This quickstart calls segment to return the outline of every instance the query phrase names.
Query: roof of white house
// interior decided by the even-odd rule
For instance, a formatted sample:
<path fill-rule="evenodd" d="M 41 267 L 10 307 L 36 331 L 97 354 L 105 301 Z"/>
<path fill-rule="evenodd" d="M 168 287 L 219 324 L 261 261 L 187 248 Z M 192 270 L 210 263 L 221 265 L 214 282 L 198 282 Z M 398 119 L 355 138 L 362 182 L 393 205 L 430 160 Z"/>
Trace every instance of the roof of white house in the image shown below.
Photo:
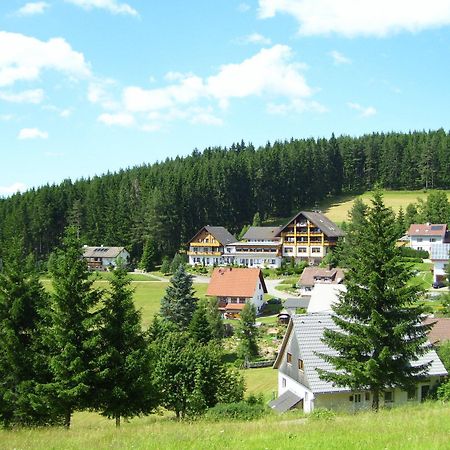
<path fill-rule="evenodd" d="M 316 284 L 314 288 L 311 293 L 311 296 L 307 310 L 307 314 L 314 313 L 327 312 L 332 313 L 332 305 L 338 302 L 341 293 L 345 293 L 347 290 L 345 285 L 339 284 Z"/>
<path fill-rule="evenodd" d="M 322 213 L 315 211 L 301 211 L 293 217 L 283 226 L 279 228 L 278 236 L 287 228 L 288 225 L 299 218 L 301 216 L 305 217 L 308 220 L 321 230 L 326 236 L 331 237 L 341 237 L 345 235 L 345 234 L 338 226 Z"/>
<path fill-rule="evenodd" d="M 308 315 L 293 315 L 290 322 L 280 351 L 274 364 L 274 368 L 278 368 L 284 356 L 291 332 L 293 333 L 298 345 L 300 358 L 303 360 L 304 366 L 305 377 L 307 381 L 307 386 L 315 393 L 343 392 L 350 391 L 350 388 L 338 387 L 327 381 L 321 379 L 316 369 L 321 369 L 332 372 L 335 371 L 334 367 L 329 363 L 323 360 L 318 354 L 338 355 L 336 351 L 329 348 L 322 340 L 325 329 L 339 331 L 339 327 L 334 322 L 330 314 L 310 314 Z M 447 371 L 438 356 L 434 350 L 431 350 L 411 364 L 414 366 L 425 364 L 432 361 L 427 373 L 428 376 L 443 376 L 447 375 Z"/>
<path fill-rule="evenodd" d="M 430 258 L 432 261 L 435 260 L 449 260 L 450 244 L 448 243 L 432 243 L 430 247 Z"/>
<path fill-rule="evenodd" d="M 409 236 L 433 236 L 440 237 L 444 238 L 446 233 L 447 228 L 447 224 L 432 224 L 426 223 L 428 224 L 411 224 L 408 233 Z"/>
<path fill-rule="evenodd" d="M 83 249 L 83 257 L 88 258 L 93 258 L 91 257 L 100 258 L 117 258 L 122 252 L 127 250 L 123 247 L 109 247 L 99 246 L 95 247 L 85 246 Z"/>
<path fill-rule="evenodd" d="M 270 241 L 276 241 L 280 239 L 279 237 L 276 237 L 281 227 L 271 227 L 255 226 L 251 226 L 243 236 L 242 239 L 249 241 L 257 241 L 261 240 Z"/>
<path fill-rule="evenodd" d="M 201 228 L 189 242 L 191 242 L 204 230 L 211 234 L 217 241 L 223 245 L 226 245 L 236 241 L 236 237 L 229 232 L 225 227 L 219 226 L 212 226 L 208 225 Z"/>

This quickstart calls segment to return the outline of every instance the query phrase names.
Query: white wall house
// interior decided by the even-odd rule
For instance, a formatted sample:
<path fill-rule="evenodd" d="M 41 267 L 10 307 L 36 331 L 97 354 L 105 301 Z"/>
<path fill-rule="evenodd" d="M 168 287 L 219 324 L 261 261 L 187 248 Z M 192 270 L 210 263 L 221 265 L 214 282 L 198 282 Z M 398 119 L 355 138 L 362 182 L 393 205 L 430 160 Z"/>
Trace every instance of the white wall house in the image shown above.
<path fill-rule="evenodd" d="M 338 330 L 330 314 L 293 315 L 274 366 L 278 371 L 278 398 L 268 405 L 281 413 L 293 407 L 301 409 L 307 413 L 319 407 L 347 411 L 354 411 L 362 409 L 370 409 L 372 404 L 372 394 L 366 390 L 354 391 L 348 388 L 335 387 L 332 383 L 320 379 L 317 368 L 333 372 L 333 367 L 318 356 L 318 354 L 336 354 L 322 342 L 324 329 Z M 388 389 L 382 394 L 380 402 L 381 406 L 392 406 L 423 401 L 427 396 L 432 387 L 448 374 L 434 349 L 430 351 L 411 364 L 421 365 L 431 361 L 426 380 L 419 383 L 409 393 L 397 388 Z"/>
<path fill-rule="evenodd" d="M 123 247 L 107 247 L 101 246 L 97 247 L 83 246 L 83 257 L 86 261 L 90 270 L 107 270 L 116 266 L 119 260 L 126 265 L 130 262 L 130 253 Z"/>
<path fill-rule="evenodd" d="M 238 315 L 247 302 L 253 304 L 258 312 L 261 311 L 264 301 L 264 294 L 267 290 L 261 269 L 257 268 L 232 268 L 218 268 L 214 269 L 206 294 L 208 296 L 217 298 L 219 308 L 224 316 L 231 315 Z"/>
<path fill-rule="evenodd" d="M 416 250 L 422 250 L 426 251 L 430 253 L 432 244 L 433 245 L 436 243 L 442 243 L 444 242 L 447 230 L 447 224 L 412 224 L 409 229 L 408 232 L 410 247 Z"/>
<path fill-rule="evenodd" d="M 433 273 L 433 282 L 447 281 L 447 268 L 449 263 L 450 243 L 436 243 L 431 246 L 430 253 L 430 258 L 434 266 Z"/>

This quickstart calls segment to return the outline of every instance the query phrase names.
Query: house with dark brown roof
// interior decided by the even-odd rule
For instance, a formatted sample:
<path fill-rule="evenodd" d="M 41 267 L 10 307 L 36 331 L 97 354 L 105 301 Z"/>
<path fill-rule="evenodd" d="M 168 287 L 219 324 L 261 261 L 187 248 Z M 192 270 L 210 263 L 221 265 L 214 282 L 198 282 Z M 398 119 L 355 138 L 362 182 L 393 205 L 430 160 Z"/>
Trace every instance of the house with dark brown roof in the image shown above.
<path fill-rule="evenodd" d="M 253 304 L 259 313 L 264 303 L 264 294 L 267 290 L 261 269 L 257 268 L 237 268 L 231 267 L 229 268 L 218 268 L 214 269 L 210 282 L 207 289 L 206 295 L 210 297 L 216 297 L 218 301 L 218 307 L 225 317 L 237 317 L 247 302 Z"/>
<path fill-rule="evenodd" d="M 422 323 L 427 324 L 433 323 L 434 325 L 428 333 L 428 339 L 431 344 L 435 345 L 439 345 L 446 341 L 450 341 L 450 318 L 437 318 L 427 317 Z"/>
<path fill-rule="evenodd" d="M 340 268 L 330 268 L 310 267 L 306 267 L 303 271 L 298 282 L 298 286 L 300 290 L 303 295 L 310 295 L 311 292 L 316 284 L 339 284 L 343 283 L 345 276 L 344 271 Z"/>
<path fill-rule="evenodd" d="M 230 233 L 226 228 L 218 226 L 210 226 L 209 225 L 201 228 L 189 242 L 189 249 L 187 253 L 190 265 L 196 265 L 211 266 L 232 263 L 228 258 L 224 258 L 224 248 L 229 244 L 237 241 L 237 238 Z"/>

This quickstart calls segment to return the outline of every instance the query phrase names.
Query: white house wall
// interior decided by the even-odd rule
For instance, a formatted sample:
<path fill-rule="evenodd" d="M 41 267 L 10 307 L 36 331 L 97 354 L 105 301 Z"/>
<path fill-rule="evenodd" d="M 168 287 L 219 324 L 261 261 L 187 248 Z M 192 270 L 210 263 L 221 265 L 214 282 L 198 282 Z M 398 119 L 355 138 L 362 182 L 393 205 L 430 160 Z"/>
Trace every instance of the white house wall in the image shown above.
<path fill-rule="evenodd" d="M 278 374 L 278 397 L 288 390 L 292 392 L 298 396 L 303 399 L 303 411 L 306 413 L 312 412 L 314 408 L 315 397 L 312 391 L 302 384 L 283 373 L 279 369 Z"/>

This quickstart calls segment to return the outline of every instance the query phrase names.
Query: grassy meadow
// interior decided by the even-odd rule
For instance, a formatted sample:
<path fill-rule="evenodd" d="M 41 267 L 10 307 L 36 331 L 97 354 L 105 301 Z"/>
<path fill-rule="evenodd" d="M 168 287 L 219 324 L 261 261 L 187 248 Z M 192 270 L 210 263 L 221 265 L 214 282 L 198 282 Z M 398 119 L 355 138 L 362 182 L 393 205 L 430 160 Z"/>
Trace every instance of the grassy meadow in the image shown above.
<path fill-rule="evenodd" d="M 116 431 L 113 422 L 92 413 L 77 413 L 74 417 L 72 430 L 66 430 L 59 428 L 6 431 L 0 431 L 0 449 L 44 450 L 129 449 L 139 450 L 156 449 L 296 449 L 298 448 L 322 450 L 337 449 L 341 450 L 362 449 L 424 449 L 429 450 L 449 448 L 450 426 L 450 408 L 448 404 L 430 403 L 381 411 L 377 414 L 363 412 L 355 415 L 342 414 L 328 420 L 322 419 L 306 418 L 299 412 L 291 412 L 281 416 L 270 414 L 262 419 L 249 422 L 231 421 L 210 422 L 203 419 L 192 422 L 177 422 L 167 415 L 155 415 L 133 419 Z"/>

